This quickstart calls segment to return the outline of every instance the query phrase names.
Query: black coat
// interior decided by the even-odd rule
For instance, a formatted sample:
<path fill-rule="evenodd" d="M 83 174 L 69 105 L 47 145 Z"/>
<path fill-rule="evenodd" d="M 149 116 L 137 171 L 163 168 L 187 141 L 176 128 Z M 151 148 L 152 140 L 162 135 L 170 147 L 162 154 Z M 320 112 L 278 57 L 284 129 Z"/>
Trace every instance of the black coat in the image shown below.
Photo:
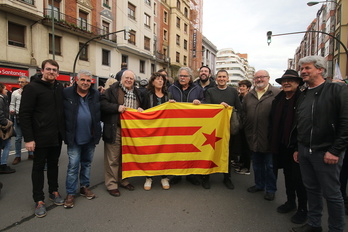
<path fill-rule="evenodd" d="M 65 139 L 65 143 L 69 145 L 75 145 L 76 130 L 77 116 L 78 115 L 79 97 L 80 97 L 77 92 L 77 85 L 75 84 L 71 87 L 66 88 L 63 90 L 64 102 L 65 124 L 66 134 Z M 101 136 L 101 126 L 100 99 L 99 92 L 91 87 L 89 93 L 86 97 L 87 99 L 92 119 L 92 129 L 91 134 L 93 138 L 93 143 L 98 144 L 100 140 Z"/>
<path fill-rule="evenodd" d="M 61 142 L 65 135 L 65 128 L 63 108 L 63 87 L 57 80 L 52 84 L 42 80 L 35 80 L 24 87 L 26 88 L 23 89 L 19 113 L 22 132 L 25 142 L 35 141 L 37 147 L 44 147 L 57 146 L 61 144 Z"/>

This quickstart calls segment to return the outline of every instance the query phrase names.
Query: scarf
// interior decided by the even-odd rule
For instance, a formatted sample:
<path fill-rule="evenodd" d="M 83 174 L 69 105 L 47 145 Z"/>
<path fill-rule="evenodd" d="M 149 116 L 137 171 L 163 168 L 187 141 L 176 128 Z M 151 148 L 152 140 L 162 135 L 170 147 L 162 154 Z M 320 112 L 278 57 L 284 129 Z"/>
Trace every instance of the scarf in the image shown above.
<path fill-rule="evenodd" d="M 126 107 L 135 109 L 137 108 L 136 105 L 136 96 L 134 92 L 134 88 L 133 88 L 130 90 L 129 90 L 122 85 L 122 83 L 120 83 L 121 90 L 122 89 L 125 93 L 124 100 L 124 104 Z"/>

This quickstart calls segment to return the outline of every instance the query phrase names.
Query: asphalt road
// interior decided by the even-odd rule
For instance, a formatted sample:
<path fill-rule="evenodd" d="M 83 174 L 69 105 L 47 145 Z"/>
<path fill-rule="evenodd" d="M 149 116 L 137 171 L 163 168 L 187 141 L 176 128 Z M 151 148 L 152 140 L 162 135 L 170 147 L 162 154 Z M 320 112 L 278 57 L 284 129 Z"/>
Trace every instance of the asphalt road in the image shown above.
<path fill-rule="evenodd" d="M 159 177 L 153 179 L 153 188 L 149 191 L 143 191 L 144 177 L 130 178 L 131 183 L 135 186 L 136 190 L 131 192 L 121 188 L 121 197 L 113 197 L 107 193 L 103 180 L 103 142 L 96 149 L 92 166 L 91 183 L 93 191 L 97 194 L 97 198 L 88 200 L 80 196 L 76 198 L 75 207 L 71 209 L 66 209 L 62 206 L 55 206 L 48 200 L 47 185 L 45 181 L 46 205 L 48 209 L 47 217 L 37 219 L 34 215 L 34 203 L 32 199 L 31 174 L 31 161 L 27 160 L 27 153 L 22 154 L 22 162 L 15 166 L 10 165 L 15 168 L 17 172 L 12 174 L 0 175 L 0 180 L 4 185 L 0 198 L 0 231 L 43 231 L 47 232 L 54 231 L 72 231 L 76 232 L 91 231 L 104 231 L 155 232 L 159 231 L 176 232 L 204 232 L 208 231 L 219 232 L 231 231 L 236 232 L 275 232 L 289 231 L 291 227 L 298 226 L 290 222 L 290 218 L 295 212 L 287 214 L 278 214 L 275 209 L 286 200 L 284 189 L 283 176 L 280 172 L 278 183 L 278 190 L 274 201 L 267 201 L 263 199 L 263 192 L 249 193 L 245 190 L 253 184 L 253 175 L 243 175 L 233 174 L 232 179 L 235 185 L 235 190 L 226 189 L 222 182 L 222 174 L 213 174 L 211 180 L 211 190 L 206 190 L 199 186 L 193 186 L 185 180 L 167 190 L 162 190 Z M 63 146 L 60 161 L 60 171 L 59 176 L 60 192 L 65 198 L 65 180 L 67 165 L 66 147 Z M 327 228 L 327 214 L 324 212 L 323 227 Z M 8 164 L 12 163 L 15 155 L 11 155 Z"/>

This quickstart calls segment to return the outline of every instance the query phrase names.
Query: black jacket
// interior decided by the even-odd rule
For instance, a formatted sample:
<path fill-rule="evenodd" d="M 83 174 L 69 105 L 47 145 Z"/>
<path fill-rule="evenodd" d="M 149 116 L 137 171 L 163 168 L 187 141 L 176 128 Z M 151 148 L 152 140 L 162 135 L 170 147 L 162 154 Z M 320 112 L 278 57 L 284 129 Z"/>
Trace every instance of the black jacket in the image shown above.
<path fill-rule="evenodd" d="M 69 145 L 74 145 L 75 143 L 76 132 L 77 114 L 78 116 L 79 96 L 77 92 L 77 87 L 76 83 L 71 87 L 65 88 L 63 92 L 64 100 L 65 125 L 66 130 L 65 143 Z M 91 128 L 92 128 L 91 134 L 93 138 L 93 143 L 98 144 L 100 140 L 101 136 L 101 126 L 100 99 L 99 92 L 91 87 L 89 93 L 86 97 L 88 102 L 90 112 L 92 119 L 92 124 Z"/>
<path fill-rule="evenodd" d="M 185 102 L 193 102 L 193 100 L 198 99 L 196 100 L 204 101 L 204 98 L 203 89 L 197 85 L 193 83 L 192 82 L 189 86 L 189 91 L 187 97 L 187 101 Z M 180 83 L 177 81 L 169 87 L 168 91 L 169 91 L 171 95 L 171 99 L 173 99 L 178 102 L 184 102 L 183 95 Z"/>
<path fill-rule="evenodd" d="M 115 143 L 116 139 L 116 131 L 117 127 L 120 127 L 120 114 L 118 110 L 119 106 L 120 105 L 124 104 L 124 97 L 125 93 L 119 86 L 119 82 L 117 82 L 112 85 L 102 94 L 100 98 L 101 110 L 101 118 L 104 123 L 103 132 L 103 140 L 108 143 Z M 137 102 L 141 108 L 141 99 L 140 94 L 137 88 L 134 88 L 134 93 L 136 94 Z"/>
<path fill-rule="evenodd" d="M 8 124 L 9 116 L 9 110 L 8 97 L 5 95 L 0 94 L 0 125 L 5 126 Z"/>
<path fill-rule="evenodd" d="M 326 81 L 322 86 L 317 87 L 315 94 L 314 101 L 306 101 L 307 88 L 301 95 L 298 101 L 296 112 L 296 118 L 299 120 L 304 117 L 308 117 L 308 115 L 302 115 L 305 114 L 298 109 L 301 107 L 311 107 L 311 113 L 310 117 L 311 121 L 311 125 L 303 125 L 301 126 L 297 124 L 297 130 L 298 134 L 297 137 L 298 143 L 308 147 L 312 150 L 328 151 L 334 155 L 339 156 L 342 151 L 347 148 L 348 142 L 348 89 L 344 84 L 338 83 L 334 83 Z M 306 135 L 302 132 L 310 130 L 311 134 L 310 135 Z M 309 144 L 308 144 L 304 141 L 309 141 Z"/>
<path fill-rule="evenodd" d="M 22 132 L 25 142 L 35 141 L 37 147 L 44 147 L 57 146 L 61 145 L 61 142 L 65 135 L 65 128 L 63 108 L 63 87 L 57 80 L 52 84 L 48 82 L 40 80 L 35 80 L 24 87 L 19 112 Z"/>

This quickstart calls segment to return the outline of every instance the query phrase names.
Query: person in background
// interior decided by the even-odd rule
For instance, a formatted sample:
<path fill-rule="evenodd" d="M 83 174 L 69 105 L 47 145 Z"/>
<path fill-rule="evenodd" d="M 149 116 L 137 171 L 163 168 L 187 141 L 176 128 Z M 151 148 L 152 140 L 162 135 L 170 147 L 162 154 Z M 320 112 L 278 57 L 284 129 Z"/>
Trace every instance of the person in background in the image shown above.
<path fill-rule="evenodd" d="M 295 162 L 299 162 L 304 185 L 307 191 L 308 205 L 308 222 L 302 226 L 291 228 L 295 232 L 306 232 L 310 231 L 317 232 L 322 232 L 321 220 L 323 208 L 323 198 L 325 198 L 328 212 L 328 223 L 329 231 L 338 231 L 343 232 L 345 225 L 344 200 L 341 192 L 339 179 L 345 153 L 348 143 L 348 89 L 346 85 L 341 83 L 333 83 L 324 79 L 327 69 L 327 63 L 325 58 L 320 56 L 309 56 L 299 59 L 300 73 L 301 77 L 308 87 L 304 90 L 299 98 L 296 109 L 297 150 L 293 154 Z"/>
<path fill-rule="evenodd" d="M 23 89 L 20 109 L 19 114 L 21 122 L 21 127 L 25 143 L 25 146 L 28 151 L 34 152 L 34 156 L 32 172 L 33 198 L 35 203 L 35 215 L 40 218 L 46 216 L 45 196 L 43 191 L 44 183 L 44 167 L 47 162 L 47 173 L 49 198 L 55 205 L 64 205 L 64 200 L 60 195 L 58 191 L 58 165 L 61 149 L 62 141 L 65 135 L 65 125 L 63 103 L 63 86 L 56 79 L 59 73 L 59 64 L 53 60 L 49 59 L 43 61 L 41 66 L 42 78 L 32 81 Z"/>
<path fill-rule="evenodd" d="M 124 71 L 128 69 L 128 64 L 124 62 L 122 62 L 121 65 L 121 70 L 117 73 L 115 78 L 117 81 L 121 81 L 121 77 L 122 77 Z"/>
<path fill-rule="evenodd" d="M 303 80 L 299 76 L 297 71 L 289 69 L 284 73 L 282 77 L 274 80 L 282 86 L 282 90 L 275 98 L 272 103 L 271 117 L 270 122 L 270 134 L 271 150 L 273 154 L 273 164 L 276 177 L 278 176 L 278 169 L 283 169 L 287 201 L 277 208 L 277 212 L 285 214 L 297 209 L 297 212 L 291 217 L 291 221 L 296 224 L 303 224 L 307 219 L 307 200 L 306 191 L 302 181 L 300 168 L 298 163 L 294 162 L 293 158 L 293 154 L 295 150 L 294 145 L 296 142 L 295 136 L 290 136 L 295 118 L 295 111 L 297 99 L 301 93 L 299 86 L 303 85 Z M 296 196 L 298 203 L 298 208 L 296 205 Z"/>
<path fill-rule="evenodd" d="M 104 155 L 104 163 L 105 185 L 109 194 L 116 197 L 120 196 L 119 186 L 130 191 L 134 191 L 134 186 L 126 179 L 122 179 L 122 162 L 121 133 L 120 114 L 126 111 L 127 108 L 137 109 L 138 111 L 142 111 L 140 94 L 137 88 L 135 88 L 135 79 L 136 77 L 133 71 L 127 70 L 122 73 L 121 81 L 115 83 L 105 90 L 104 94 L 101 95 L 101 100 L 100 100 L 103 125 Z"/>
<path fill-rule="evenodd" d="M 15 165 L 21 162 L 22 137 L 23 137 L 21 128 L 20 124 L 19 111 L 20 105 L 23 89 L 29 82 L 29 78 L 25 76 L 19 76 L 18 81 L 20 88 L 14 91 L 12 94 L 10 106 L 10 113 L 14 118 L 14 126 L 16 134 L 15 143 L 15 159 L 14 159 L 12 164 Z M 28 152 L 28 159 L 31 160 L 33 159 L 33 153 L 32 151 Z"/>
<path fill-rule="evenodd" d="M 235 170 L 236 174 L 246 175 L 250 175 L 251 153 L 246 137 L 244 129 L 242 127 L 236 139 L 236 144 L 239 148 L 240 154 L 239 164 Z M 242 80 L 238 83 L 239 97 L 241 104 L 243 104 L 243 100 L 244 98 L 249 92 L 251 88 L 252 84 L 249 80 Z"/>
<path fill-rule="evenodd" d="M 79 193 L 83 196 L 90 200 L 95 198 L 95 194 L 89 189 L 90 183 L 90 174 L 91 164 L 93 159 L 95 147 L 99 142 L 101 137 L 100 110 L 99 92 L 91 87 L 92 77 L 92 73 L 86 70 L 80 70 L 77 76 L 77 80 L 72 87 L 67 88 L 63 90 L 64 102 L 64 107 L 66 132 L 65 141 L 67 145 L 67 150 L 69 161 L 67 170 L 66 185 L 67 196 L 64 203 L 64 208 L 70 208 L 74 207 L 75 201 L 75 195 L 78 189 L 78 182 L 80 178 Z"/>
<path fill-rule="evenodd" d="M 16 169 L 12 169 L 9 165 L 8 167 L 7 162 L 10 150 L 11 144 L 11 137 L 13 133 L 13 124 L 11 120 L 9 119 L 10 115 L 9 110 L 9 106 L 7 96 L 7 91 L 6 86 L 2 83 L 0 83 L 0 123 L 1 129 L 0 127 L 1 133 L 0 142 L 1 146 L 0 151 L 0 174 L 7 174 L 14 173 Z"/>
<path fill-rule="evenodd" d="M 149 83 L 147 87 L 147 92 L 145 92 L 144 97 L 144 102 L 143 106 L 144 110 L 148 109 L 166 102 L 169 100 L 168 94 L 165 83 L 166 83 L 166 77 L 162 74 L 157 72 L 152 74 L 150 78 Z M 166 190 L 170 188 L 169 180 L 166 175 L 162 175 L 161 180 L 162 188 Z M 149 176 L 147 176 L 145 181 L 144 188 L 146 190 L 150 190 L 151 188 L 153 179 Z"/>

